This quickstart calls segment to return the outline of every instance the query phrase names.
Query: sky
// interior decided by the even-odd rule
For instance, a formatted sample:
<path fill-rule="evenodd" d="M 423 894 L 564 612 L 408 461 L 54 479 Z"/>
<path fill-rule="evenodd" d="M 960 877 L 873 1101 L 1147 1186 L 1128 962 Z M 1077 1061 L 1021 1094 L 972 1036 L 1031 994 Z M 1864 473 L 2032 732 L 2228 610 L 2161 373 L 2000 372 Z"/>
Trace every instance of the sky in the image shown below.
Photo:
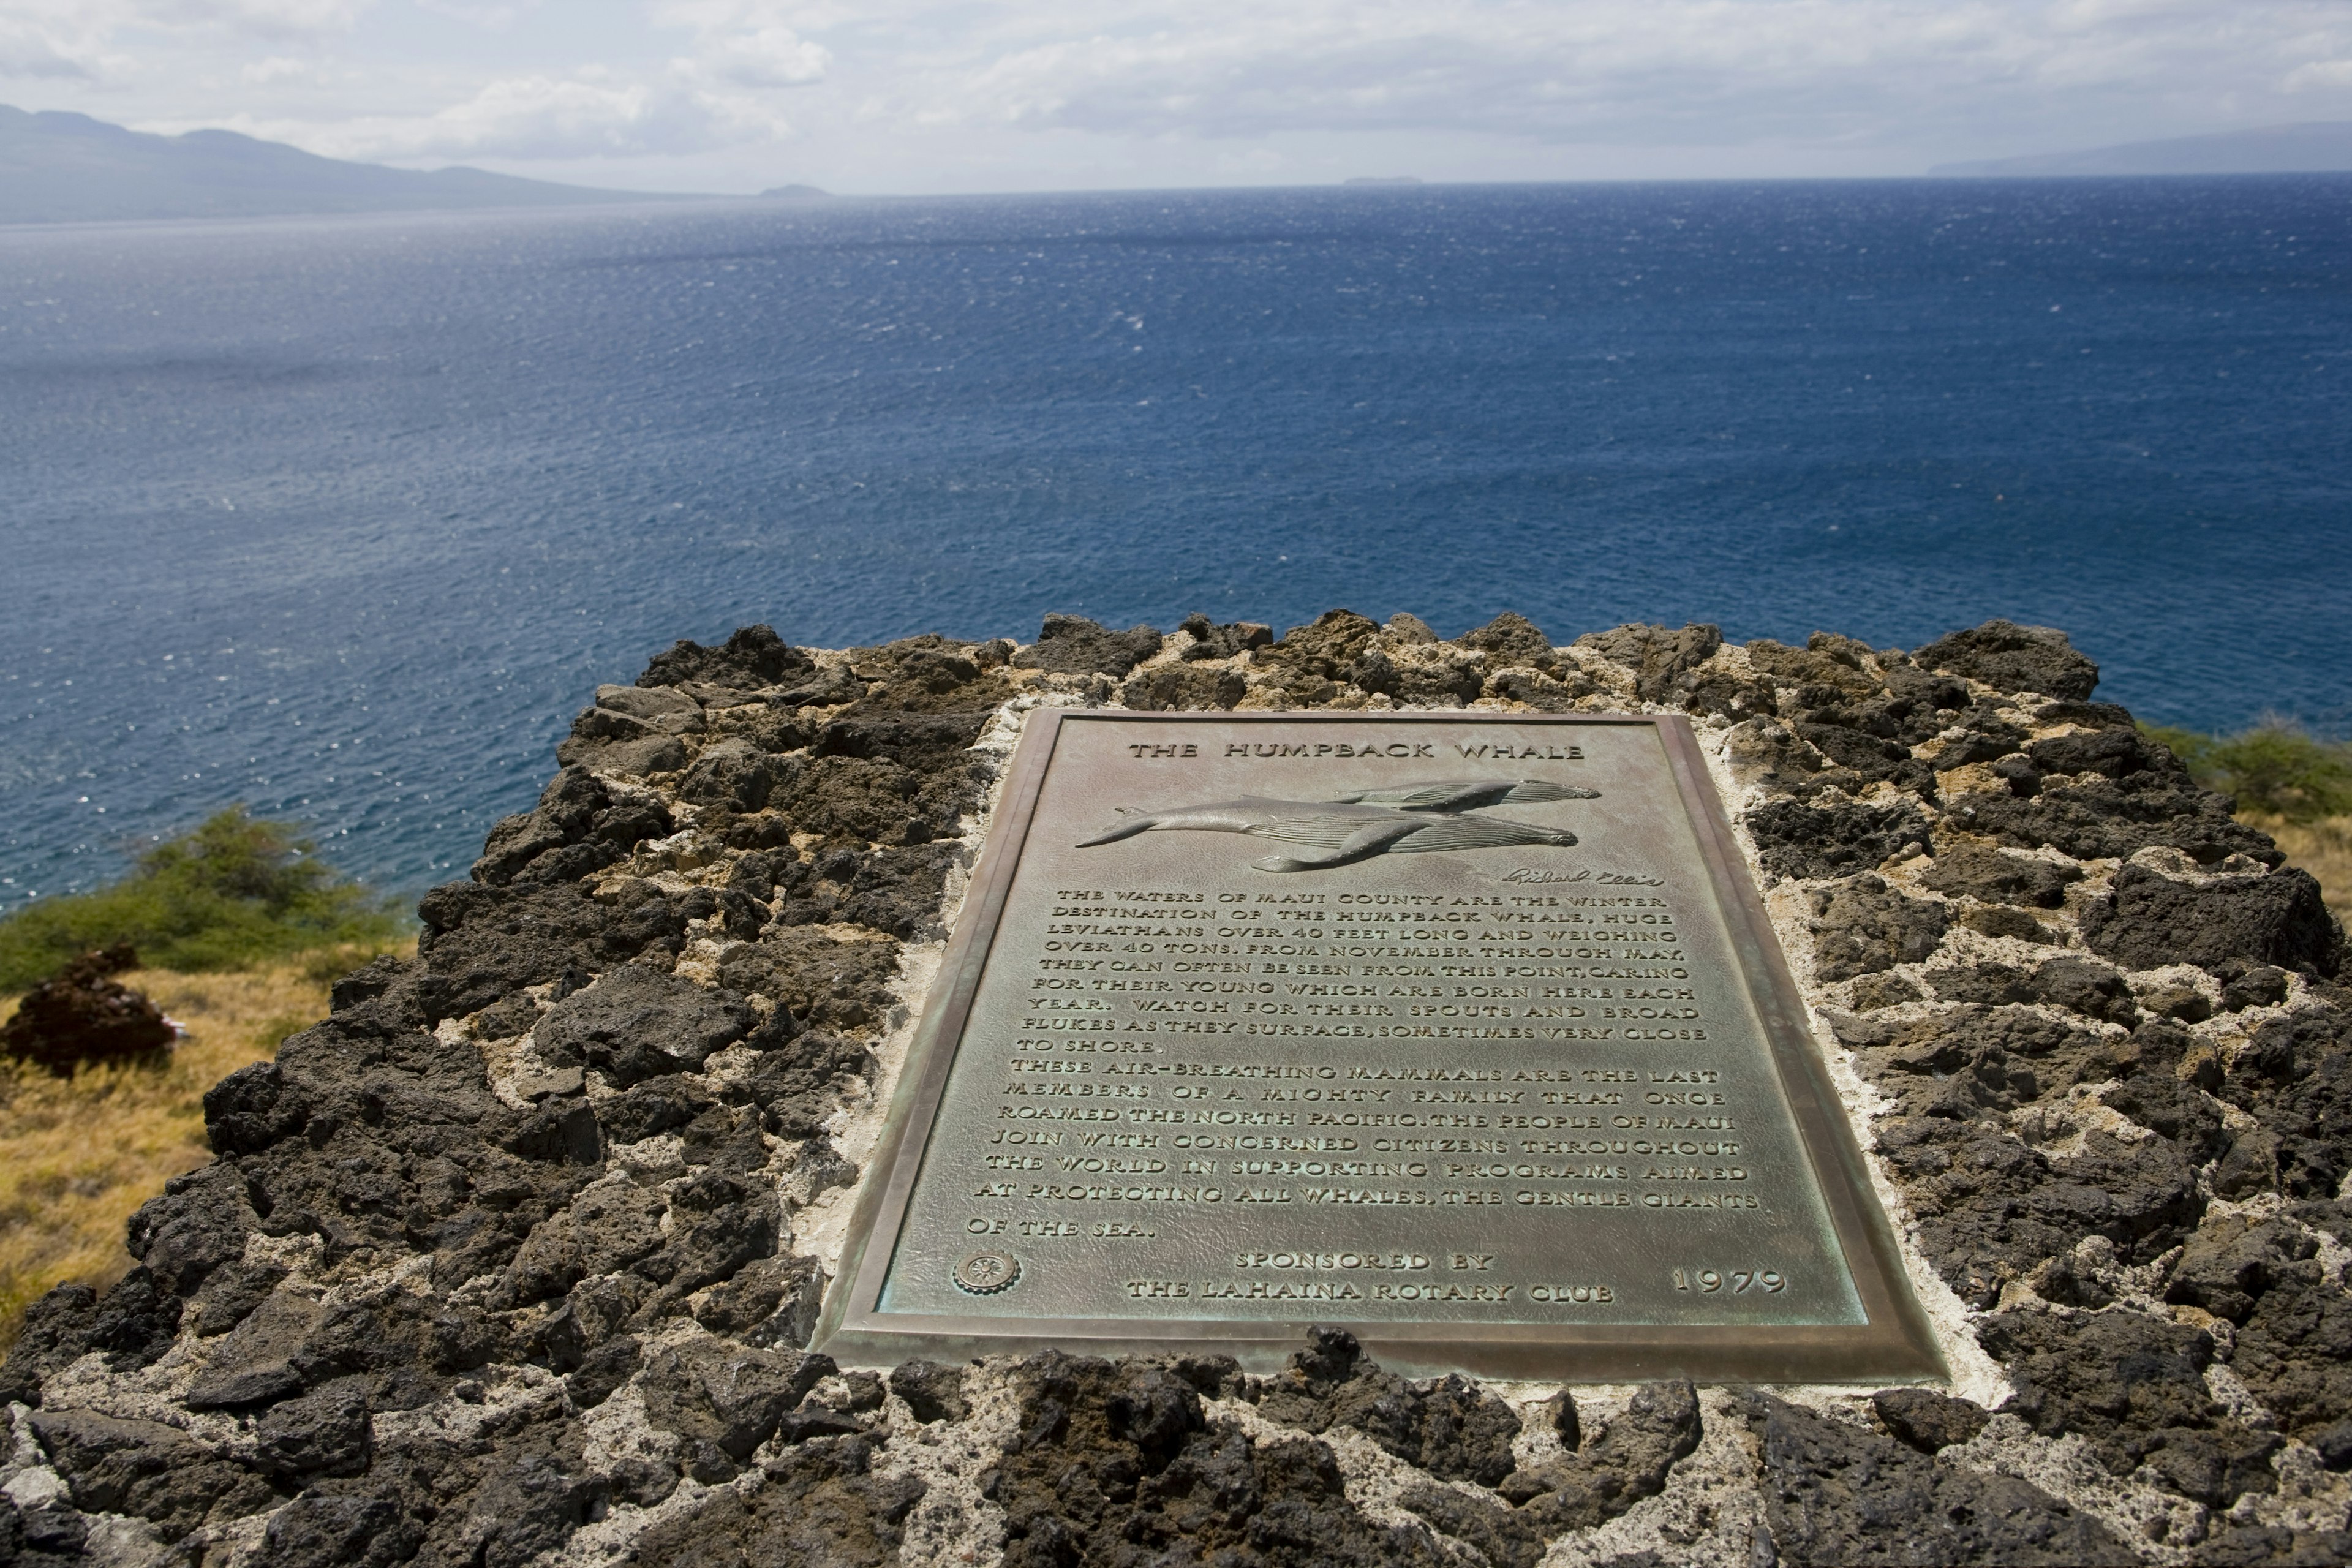
<path fill-rule="evenodd" d="M 1319 184 L 1358 176 L 1487 181 L 1919 174 L 1932 164 L 2305 121 L 2352 120 L 2352 0 L 0 0 L 0 103 L 81 112 L 152 132 L 224 126 L 329 155 L 428 168 L 460 163 L 517 174 L 633 189 L 738 193 L 800 182 L 843 193 L 899 194 Z"/>

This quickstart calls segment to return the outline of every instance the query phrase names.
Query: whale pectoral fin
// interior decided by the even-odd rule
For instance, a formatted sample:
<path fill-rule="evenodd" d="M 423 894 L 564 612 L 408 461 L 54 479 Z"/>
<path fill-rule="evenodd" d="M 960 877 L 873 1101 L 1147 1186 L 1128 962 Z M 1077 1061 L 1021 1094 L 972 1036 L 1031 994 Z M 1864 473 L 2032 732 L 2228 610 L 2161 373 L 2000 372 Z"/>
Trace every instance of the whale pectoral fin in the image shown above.
<path fill-rule="evenodd" d="M 1540 781 L 1522 781 L 1511 786 L 1501 798 L 1502 802 L 1528 803 L 1571 799 L 1601 799 L 1600 792 L 1587 788 L 1555 784 Z"/>
<path fill-rule="evenodd" d="M 1579 843 L 1574 833 L 1496 818 L 1464 816 L 1442 818 L 1395 847 L 1398 853 L 1410 853 L 1540 845 L 1568 847 Z"/>
<path fill-rule="evenodd" d="M 1454 813 L 1495 802 L 1507 786 L 1492 781 L 1451 781 L 1363 789 L 1331 797 L 1335 804 L 1376 804 L 1415 812 Z"/>
<path fill-rule="evenodd" d="M 1500 792 L 1496 784 L 1481 781 L 1422 786 L 1394 802 L 1402 809 L 1442 814 L 1453 814 L 1492 803 Z"/>
<path fill-rule="evenodd" d="M 1421 822 L 1382 820 L 1370 823 L 1350 832 L 1333 847 L 1318 850 L 1310 848 L 1286 855 L 1269 856 L 1252 863 L 1257 868 L 1272 871 L 1286 871 L 1338 866 L 1383 851 L 1398 841 L 1423 829 Z"/>
<path fill-rule="evenodd" d="M 1080 841 L 1074 847 L 1093 847 L 1129 837 L 1146 831 L 1158 822 L 1157 816 L 1133 808 L 1114 807 L 1125 819 L 1106 832 L 1088 839 Z"/>

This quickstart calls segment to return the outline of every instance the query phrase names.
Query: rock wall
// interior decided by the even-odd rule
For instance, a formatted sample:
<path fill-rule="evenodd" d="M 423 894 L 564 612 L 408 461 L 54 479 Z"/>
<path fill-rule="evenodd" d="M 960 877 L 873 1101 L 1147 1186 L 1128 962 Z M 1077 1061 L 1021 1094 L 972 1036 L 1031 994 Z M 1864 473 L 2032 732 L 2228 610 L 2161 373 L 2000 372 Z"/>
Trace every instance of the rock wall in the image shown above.
<path fill-rule="evenodd" d="M 2342 935 L 2311 882 L 2093 691 L 2097 671 L 2058 634 L 1995 622 L 1903 655 L 1835 636 L 1731 646 L 1710 626 L 1621 626 L 1561 647 L 1514 615 L 1447 643 L 1406 615 L 1382 626 L 1339 610 L 1286 635 L 1195 617 L 1171 637 L 1053 616 L 1032 646 L 919 638 L 840 653 L 794 648 L 757 626 L 714 648 L 682 643 L 581 714 L 538 807 L 497 826 L 471 878 L 426 895 L 417 961 L 371 964 L 335 987 L 333 1016 L 206 1096 L 215 1163 L 173 1182 L 129 1226 L 137 1268 L 102 1296 L 70 1286 L 38 1301 L 0 1376 L 0 1562 L 515 1564 L 1609 1563 L 2323 1563 L 2352 1558 L 2352 1318 L 2343 1183 L 2352 1165 L 2352 1009 Z M 1318 1332 L 1273 1377 L 1213 1359 L 1034 1360 L 845 1369 L 803 1349 L 911 1027 L 1024 715 L 1045 704 L 1141 708 L 1451 707 L 1694 714 L 1956 1373 L 1952 1389 L 1577 1387 L 1400 1380 L 1340 1333 Z"/>

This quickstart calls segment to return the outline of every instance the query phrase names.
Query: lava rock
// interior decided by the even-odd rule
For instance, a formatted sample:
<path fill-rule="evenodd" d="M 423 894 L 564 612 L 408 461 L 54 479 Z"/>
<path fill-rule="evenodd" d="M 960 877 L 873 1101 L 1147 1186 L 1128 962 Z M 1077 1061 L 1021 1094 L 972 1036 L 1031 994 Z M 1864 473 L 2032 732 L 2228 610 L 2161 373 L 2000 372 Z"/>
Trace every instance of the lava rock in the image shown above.
<path fill-rule="evenodd" d="M 22 997 L 16 1012 L 0 1029 L 0 1052 L 67 1078 L 80 1065 L 119 1062 L 160 1065 L 177 1036 L 152 1002 L 110 977 L 138 967 L 138 954 L 129 943 L 121 943 L 76 957 Z"/>
<path fill-rule="evenodd" d="M 600 1405 L 635 1374 L 643 1362 L 641 1342 L 635 1335 L 619 1335 L 589 1350 L 565 1379 L 566 1391 L 575 1410 L 585 1410 Z"/>
<path fill-rule="evenodd" d="M 0 1561 L 35 1565 L 82 1557 L 89 1531 L 89 1521 L 62 1498 L 53 1496 L 22 1506 L 0 1493 Z"/>
<path fill-rule="evenodd" d="M 1517 1506 L 1523 1518 L 1546 1537 L 1598 1525 L 1664 1490 L 1673 1467 L 1696 1450 L 1701 1436 L 1701 1416 L 1695 1388 L 1686 1381 L 1645 1386 L 1597 1439 L 1572 1454 L 1509 1474 L 1499 1485 L 1500 1496 Z"/>
<path fill-rule="evenodd" d="M 501 888 L 463 881 L 433 889 L 418 902 L 420 965 L 412 992 L 425 1026 L 486 1008 L 525 988 L 612 968 L 653 948 L 673 953 L 683 946 L 686 917 L 666 900 L 653 896 L 609 910 L 576 882 L 518 883 Z"/>
<path fill-rule="evenodd" d="M 1120 689 L 1120 703 L 1136 711 L 1199 710 L 1232 710 L 1247 692 L 1246 679 L 1236 670 L 1176 667 L 1156 668 L 1133 675 Z M 1193 657 L 1193 649 L 1187 647 L 1185 657 Z"/>
<path fill-rule="evenodd" d="M 767 932 L 758 942 L 730 946 L 722 956 L 719 971 L 721 984 L 734 990 L 767 997 L 812 1027 L 829 1029 L 855 1028 L 880 1023 L 895 1002 L 899 948 L 892 942 L 844 942 L 818 930 L 788 926 Z"/>
<path fill-rule="evenodd" d="M 1843 803 L 1821 807 L 1786 799 L 1769 803 L 1748 813 L 1743 822 L 1756 841 L 1768 879 L 1829 878 L 1874 869 L 1900 850 L 1927 844 L 1930 830 L 1916 806 L 1905 803 L 1876 804 Z"/>
<path fill-rule="evenodd" d="M 822 1131 L 824 1121 L 835 1107 L 836 1086 L 865 1075 L 873 1061 L 865 1047 L 847 1037 L 813 1029 L 799 1036 L 784 1046 L 766 1051 L 737 1089 L 761 1110 L 763 1129 L 781 1137 L 807 1139 Z"/>
<path fill-rule="evenodd" d="M 1328 1447 L 1310 1440 L 1260 1447 L 1232 1426 L 1207 1422 L 1196 1390 L 1171 1366 L 1141 1359 L 1113 1363 L 1049 1352 L 1022 1363 L 1014 1372 L 1021 1396 L 1019 1434 L 984 1490 L 1004 1510 L 1006 1568 L 1044 1568 L 1089 1561 L 1121 1560 L 1129 1545 L 1169 1561 L 1244 1562 L 1287 1565 L 1431 1565 L 1444 1561 L 1425 1531 L 1377 1526 L 1354 1507 Z"/>
<path fill-rule="evenodd" d="M 392 1501 L 377 1497 L 303 1493 L 272 1515 L 266 1530 L 258 1560 L 275 1568 L 389 1568 L 413 1552 L 416 1544 L 412 1531 L 404 1529 L 401 1512 Z"/>
<path fill-rule="evenodd" d="M 862 1436 L 819 1437 L 793 1446 L 762 1467 L 762 1483 L 756 1491 L 724 1490 L 698 1507 L 662 1520 L 640 1537 L 624 1563 L 662 1568 L 674 1564 L 809 1565 L 813 1568 L 877 1568 L 896 1561 L 905 1521 L 928 1489 L 920 1479 L 903 1472 L 875 1473 L 873 1445 Z"/>
<path fill-rule="evenodd" d="M 772 757 L 740 737 L 730 737 L 707 747 L 678 784 L 679 798 L 694 804 L 740 813 L 757 813 L 765 808 L 771 797 L 780 787 L 788 787 L 801 772 L 802 764 L 793 758 Z"/>
<path fill-rule="evenodd" d="M 662 1194 L 637 1187 L 626 1175 L 614 1173 L 583 1189 L 571 1204 L 533 1228 L 519 1249 L 494 1299 L 501 1308 L 511 1309 L 567 1292 L 583 1279 L 615 1273 L 660 1252 L 668 1239 L 662 1223 L 667 1206 Z"/>
<path fill-rule="evenodd" d="M 2207 1387 L 2203 1373 L 2213 1359 L 2213 1341 L 2203 1330 L 2118 1308 L 2067 1315 L 2017 1310 L 1990 1316 L 1979 1325 L 1979 1341 L 2006 1365 L 2017 1392 L 2002 1408 L 2044 1436 L 2081 1435 L 2117 1475 L 2148 1463 L 2171 1489 L 2219 1508 L 2229 1506 L 2243 1490 L 2273 1490 L 2277 1481 L 2267 1462 L 2279 1445 L 2276 1436 L 2251 1431 L 2226 1415 Z"/>
<path fill-rule="evenodd" d="M 1944 1447 L 1971 1441 L 1990 1419 L 1987 1412 L 1970 1401 L 1941 1394 L 1927 1389 L 1907 1387 L 1882 1391 L 1873 1396 L 1873 1406 L 1882 1423 L 1895 1438 L 1921 1453 L 1933 1454 Z"/>
<path fill-rule="evenodd" d="M 1014 668 L 1072 675 L 1098 673 L 1123 679 L 1139 663 L 1159 653 L 1163 637 L 1156 628 L 1140 625 L 1118 633 L 1083 617 L 1049 614 L 1045 618 L 1038 640 L 1012 658 Z"/>
<path fill-rule="evenodd" d="M 1557 657 L 1549 637 L 1525 617 L 1507 611 L 1482 626 L 1466 632 L 1455 640 L 1458 646 L 1486 654 L 1491 664 L 1496 667 L 1525 666 L 1545 670 L 1554 664 Z"/>
<path fill-rule="evenodd" d="M 89 1330 L 96 1312 L 97 1294 L 90 1287 L 76 1283 L 55 1287 L 27 1306 L 19 1334 L 0 1368 L 0 1403 L 21 1403 L 37 1408 L 42 1399 L 41 1387 L 46 1379 L 86 1352 Z"/>
<path fill-rule="evenodd" d="M 641 688 L 674 688 L 698 683 L 747 690 L 776 684 L 814 669 L 814 660 L 785 644 L 770 625 L 761 624 L 737 629 L 723 645 L 714 648 L 681 639 L 666 651 L 654 657 L 635 684 Z"/>
<path fill-rule="evenodd" d="M 2210 968 L 2236 959 L 2331 976 L 2343 958 L 2343 931 L 2325 905 L 2318 883 L 2301 869 L 2286 868 L 2263 875 L 2216 877 L 2200 884 L 2173 879 L 2145 865 L 2132 864 L 2118 872 L 2109 899 L 2089 905 L 2083 913 L 2084 936 L 2091 950 L 2131 970 L 2184 962 Z"/>
<path fill-rule="evenodd" d="M 1343 1329 L 1313 1330 L 1308 1349 L 1292 1354 L 1284 1373 L 1257 1397 L 1258 1412 L 1267 1419 L 1315 1434 L 1340 1425 L 1357 1427 L 1389 1452 L 1441 1478 L 1495 1485 L 1513 1470 L 1512 1444 L 1521 1422 L 1507 1404 L 1458 1376 L 1412 1384 L 1386 1372 L 1363 1353 L 1355 1337 Z"/>
<path fill-rule="evenodd" d="M 1974 844 L 1962 843 L 1938 847 L 1936 858 L 1920 879 L 1927 888 L 1949 895 L 1972 897 L 1989 904 L 2054 909 L 2063 903 L 2066 887 L 2084 879 L 2079 868 L 2021 856 Z"/>
<path fill-rule="evenodd" d="M 2015 758 L 1994 763 L 1995 773 L 2008 772 L 2008 789 L 2002 794 L 1970 794 L 1948 800 L 1947 820 L 1953 827 L 2017 849 L 2053 848 L 2076 859 L 2126 858 L 2150 847 L 2178 848 L 2200 865 L 2218 864 L 2235 853 L 2274 867 L 2284 858 L 2267 836 L 2233 819 L 2228 800 L 2172 774 L 2146 773 L 2118 783 L 2093 773 L 2061 785 L 2045 787 L 2028 759 Z"/>
<path fill-rule="evenodd" d="M 2342 1290 L 2329 1285 L 2316 1258 L 2294 1256 L 2303 1243 L 2291 1241 L 2282 1248 L 2286 1257 L 2265 1261 L 2261 1290 L 2236 1335 L 2231 1366 L 2289 1435 L 2315 1443 L 2352 1405 L 2352 1305 Z"/>
<path fill-rule="evenodd" d="M 805 1346 L 814 1331 L 826 1279 L 816 1258 L 796 1256 L 763 1258 L 749 1263 L 729 1279 L 711 1287 L 695 1300 L 692 1310 L 696 1321 L 715 1333 L 727 1334 L 754 1347 L 795 1349 Z"/>
<path fill-rule="evenodd" d="M 740 1465 L 776 1430 L 785 1412 L 792 1411 L 820 1380 L 837 1370 L 830 1357 L 798 1352 L 738 1348 L 710 1339 L 656 1349 L 646 1356 L 642 1382 L 647 1420 L 692 1442 L 706 1442 Z"/>
<path fill-rule="evenodd" d="M 2311 1006 L 2263 1024 L 2231 1061 L 2226 1080 L 2218 1088 L 2221 1097 L 2252 1114 L 2260 1125 L 2239 1141 L 2265 1140 L 2275 1185 L 2292 1198 L 2315 1199 L 2334 1196 L 2352 1164 L 2352 1016 L 2329 1006 Z"/>
<path fill-rule="evenodd" d="M 2258 1300 L 2286 1265 L 2313 1256 L 2316 1244 L 2302 1227 L 2276 1220 L 2252 1223 L 2238 1215 L 2218 1215 L 2209 1218 L 2189 1240 L 2166 1288 L 2166 1300 L 2195 1306 L 2242 1324 Z"/>
<path fill-rule="evenodd" d="M 2033 986 L 2039 997 L 2052 1005 L 2063 1007 L 2098 1020 L 2130 1026 L 2137 1023 L 2139 1016 L 2134 996 L 2122 974 L 2105 964 L 2074 957 L 2051 959 L 2034 971 Z"/>
<path fill-rule="evenodd" d="M 114 1352 L 114 1363 L 119 1368 L 144 1367 L 161 1357 L 173 1344 L 183 1314 L 183 1301 L 164 1290 L 151 1269 L 142 1265 L 128 1271 L 101 1297 L 90 1323 L 88 1342 L 89 1348 Z"/>
<path fill-rule="evenodd" d="M 166 1291 L 184 1297 L 193 1294 L 215 1268 L 243 1257 L 248 1236 L 261 1226 L 247 1183 L 236 1168 L 215 1163 L 168 1180 L 163 1194 L 136 1210 L 126 1226 L 126 1247 Z"/>
<path fill-rule="evenodd" d="M 1926 994 L 1916 983 L 1899 974 L 1880 973 L 1863 976 L 1855 981 L 1851 990 L 1853 1007 L 1858 1011 L 1870 1011 L 1924 999 Z"/>
<path fill-rule="evenodd" d="M 1920 962 L 1933 954 L 1948 927 L 1946 907 L 1937 902 L 1911 899 L 1895 891 L 1877 876 L 1862 876 L 1828 894 L 1817 895 L 1813 928 L 1816 934 L 1815 973 L 1822 982 L 1833 982 L 1887 970 L 1897 964 Z"/>
<path fill-rule="evenodd" d="M 1958 917 L 1958 923 L 1987 936 L 2020 940 L 2044 945 L 2056 945 L 2063 940 L 2058 933 L 2037 921 L 2024 910 L 1995 905 L 1963 910 Z"/>
<path fill-rule="evenodd" d="M 305 1377 L 299 1364 L 307 1341 L 325 1315 L 319 1304 L 294 1293 L 277 1293 L 265 1300 L 256 1310 L 212 1346 L 208 1362 L 183 1400 L 192 1409 L 238 1408 L 262 1405 L 289 1396 L 302 1388 Z"/>
<path fill-rule="evenodd" d="M 657 802 L 638 798 L 617 801 L 605 784 L 586 768 L 567 766 L 545 787 L 533 811 L 502 818 L 492 829 L 471 875 L 485 885 L 503 885 L 518 880 L 553 881 L 583 878 L 621 859 L 637 842 L 667 836 L 675 827 L 669 811 Z"/>
<path fill-rule="evenodd" d="M 366 1470 L 373 1447 L 370 1390 L 363 1377 L 334 1381 L 305 1395 L 273 1405 L 257 1424 L 257 1467 L 272 1476 L 291 1477 L 319 1473 L 346 1475 Z"/>
<path fill-rule="evenodd" d="M 629 964 L 608 972 L 593 985 L 560 1002 L 540 1025 L 534 1036 L 542 1059 L 558 1066 L 583 1066 L 598 1070 L 617 1087 L 697 1068 L 711 1054 L 740 1039 L 761 1021 L 751 1007 L 646 965 Z"/>
<path fill-rule="evenodd" d="M 2254 964 L 2233 960 L 2213 966 L 2213 972 L 2224 979 L 2222 994 L 2224 1010 L 2240 1013 L 2252 1007 L 2283 1005 L 2290 994 L 2290 978 L 2285 971 L 2270 964 Z"/>
<path fill-rule="evenodd" d="M 260 1478 L 209 1450 L 173 1427 L 149 1421 L 122 1419 L 87 1410 L 43 1411 L 32 1416 L 32 1425 L 54 1467 L 67 1481 L 76 1508 L 84 1513 L 130 1514 L 149 1521 L 164 1542 L 175 1542 L 202 1524 L 223 1522 L 275 1507 L 280 1499 Z"/>
<path fill-rule="evenodd" d="M 2065 1565 L 2134 1564 L 2141 1559 L 2099 1522 L 2022 1479 L 1963 1469 L 1768 1395 L 1750 1396 L 1750 1420 L 1761 1426 L 1765 1510 L 1779 1561 L 1792 1564 L 1887 1563 L 1930 1567 L 1964 1563 Z"/>
<path fill-rule="evenodd" d="M 1180 651 L 1180 659 L 1190 660 L 1224 659 L 1269 645 L 1273 639 L 1270 626 L 1257 623 L 1242 622 L 1218 625 L 1204 614 L 1195 612 L 1181 623 L 1179 629 L 1192 640 Z"/>
<path fill-rule="evenodd" d="M 969 1409 L 963 1392 L 962 1369 L 917 1358 L 901 1363 L 888 1374 L 888 1388 L 907 1405 L 910 1413 L 919 1422 L 963 1420 Z"/>
<path fill-rule="evenodd" d="M 2073 648 L 2065 634 L 2053 628 L 2021 626 L 1998 618 L 1971 629 L 1951 633 L 1913 652 L 1912 662 L 1922 669 L 1950 672 L 1980 681 L 2002 692 L 2036 692 L 2052 698 L 2086 699 L 2098 682 L 2098 665 Z"/>
<path fill-rule="evenodd" d="M 1605 632 L 1580 636 L 1575 646 L 1593 649 L 1633 672 L 1635 695 L 1645 702 L 1664 702 L 1680 684 L 1711 658 L 1723 644 L 1719 627 L 1712 624 L 1688 624 L 1677 631 L 1654 624 L 1627 624 Z"/>

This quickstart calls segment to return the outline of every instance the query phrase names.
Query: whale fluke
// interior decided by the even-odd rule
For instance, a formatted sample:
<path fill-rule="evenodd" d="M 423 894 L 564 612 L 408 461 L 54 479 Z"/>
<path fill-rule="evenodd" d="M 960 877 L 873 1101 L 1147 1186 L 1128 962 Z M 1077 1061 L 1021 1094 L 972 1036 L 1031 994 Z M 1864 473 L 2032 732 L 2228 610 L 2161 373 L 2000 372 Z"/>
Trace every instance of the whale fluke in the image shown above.
<path fill-rule="evenodd" d="M 1601 798 L 1599 791 L 1540 781 L 1466 780 L 1429 782 L 1358 790 L 1332 797 L 1335 803 L 1387 805 L 1404 810 L 1451 814 L 1498 804 Z"/>

